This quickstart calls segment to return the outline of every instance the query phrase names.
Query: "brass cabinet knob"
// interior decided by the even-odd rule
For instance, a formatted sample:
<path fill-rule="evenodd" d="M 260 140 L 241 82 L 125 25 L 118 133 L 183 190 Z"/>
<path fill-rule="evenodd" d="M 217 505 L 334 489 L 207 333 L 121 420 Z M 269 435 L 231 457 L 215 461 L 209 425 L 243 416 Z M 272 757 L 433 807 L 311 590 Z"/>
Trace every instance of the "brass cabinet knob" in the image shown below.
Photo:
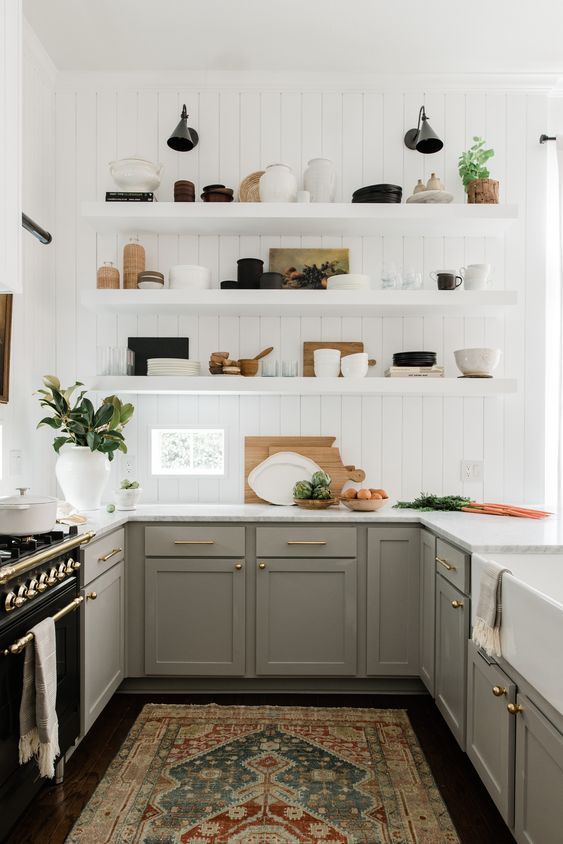
<path fill-rule="evenodd" d="M 86 594 L 87 601 L 88 600 L 96 600 L 97 598 L 97 593 L 94 591 L 91 592 Z"/>
<path fill-rule="evenodd" d="M 261 561 L 258 565 L 259 569 L 263 570 L 264 569 L 266 568 L 266 563 L 262 562 Z"/>
<path fill-rule="evenodd" d="M 492 691 L 493 695 L 497 697 L 501 697 L 507 695 L 508 691 L 505 687 L 502 687 L 496 685 L 492 687 Z"/>
<path fill-rule="evenodd" d="M 518 704 L 511 703 L 507 704 L 507 709 L 510 714 L 514 714 L 515 715 L 523 711 L 524 707 L 523 706 L 519 704 Z"/>
<path fill-rule="evenodd" d="M 454 609 L 463 608 L 464 604 L 463 602 L 456 600 L 452 600 L 451 603 L 451 605 Z"/>
<path fill-rule="evenodd" d="M 235 565 L 235 569 L 240 571 L 243 568 L 243 564 L 241 563 L 236 563 Z"/>

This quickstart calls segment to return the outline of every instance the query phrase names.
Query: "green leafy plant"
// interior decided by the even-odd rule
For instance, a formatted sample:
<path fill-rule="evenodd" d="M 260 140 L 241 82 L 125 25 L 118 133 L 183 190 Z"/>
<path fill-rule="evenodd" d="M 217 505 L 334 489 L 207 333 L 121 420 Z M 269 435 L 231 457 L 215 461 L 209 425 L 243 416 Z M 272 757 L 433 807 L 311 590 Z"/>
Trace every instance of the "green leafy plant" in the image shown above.
<path fill-rule="evenodd" d="M 486 165 L 487 161 L 494 156 L 494 149 L 484 149 L 485 140 L 477 135 L 473 137 L 474 144 L 466 151 L 461 154 L 458 161 L 458 170 L 466 192 L 470 183 L 477 179 L 488 179 L 490 176 L 490 172 Z"/>
<path fill-rule="evenodd" d="M 120 488 L 123 490 L 139 489 L 140 485 L 137 481 L 130 481 L 127 479 L 121 480 Z"/>
<path fill-rule="evenodd" d="M 68 444 L 89 448 L 93 452 L 98 451 L 107 455 L 109 460 L 113 460 L 115 450 L 126 453 L 127 449 L 122 431 L 134 412 L 133 404 L 123 404 L 117 396 L 107 396 L 97 410 L 86 396 L 87 391 L 82 389 L 73 400 L 73 395 L 78 388 L 84 386 L 80 381 L 67 388 L 62 388 L 59 379 L 55 376 L 48 375 L 43 378 L 45 389 L 37 390 L 40 405 L 51 410 L 52 414 L 41 419 L 37 427 L 48 426 L 61 433 L 55 437 L 53 444 L 54 450 L 58 453 L 63 445 Z"/>

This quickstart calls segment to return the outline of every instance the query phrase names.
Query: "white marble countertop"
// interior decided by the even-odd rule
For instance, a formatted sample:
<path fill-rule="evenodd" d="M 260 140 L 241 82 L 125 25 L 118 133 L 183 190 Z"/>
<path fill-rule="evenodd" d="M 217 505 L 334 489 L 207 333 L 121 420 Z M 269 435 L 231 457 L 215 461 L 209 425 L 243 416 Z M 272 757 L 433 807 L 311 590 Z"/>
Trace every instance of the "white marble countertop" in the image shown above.
<path fill-rule="evenodd" d="M 250 524 L 265 523 L 380 524 L 421 524 L 445 539 L 471 553 L 514 552 L 554 553 L 563 552 L 563 516 L 556 515 L 540 520 L 458 513 L 423 512 L 411 510 L 395 510 L 390 503 L 378 512 L 352 512 L 341 506 L 324 511 L 310 511 L 297 508 L 247 504 L 207 504 L 140 505 L 135 511 L 116 511 L 110 514 L 103 510 L 85 513 L 89 520 L 82 530 L 94 530 L 99 537 L 128 522 L 204 522 L 223 523 L 244 521 Z"/>

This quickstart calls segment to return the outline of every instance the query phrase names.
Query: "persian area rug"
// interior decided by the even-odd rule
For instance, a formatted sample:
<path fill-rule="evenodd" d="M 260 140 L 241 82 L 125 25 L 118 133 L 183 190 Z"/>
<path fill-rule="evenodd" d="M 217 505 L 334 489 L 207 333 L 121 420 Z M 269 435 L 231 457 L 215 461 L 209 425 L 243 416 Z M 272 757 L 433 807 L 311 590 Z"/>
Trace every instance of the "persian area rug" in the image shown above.
<path fill-rule="evenodd" d="M 404 710 L 336 708 L 191 706 L 149 704 L 143 710 L 67 840 L 67 844 L 304 844 L 444 844 L 459 840 Z"/>

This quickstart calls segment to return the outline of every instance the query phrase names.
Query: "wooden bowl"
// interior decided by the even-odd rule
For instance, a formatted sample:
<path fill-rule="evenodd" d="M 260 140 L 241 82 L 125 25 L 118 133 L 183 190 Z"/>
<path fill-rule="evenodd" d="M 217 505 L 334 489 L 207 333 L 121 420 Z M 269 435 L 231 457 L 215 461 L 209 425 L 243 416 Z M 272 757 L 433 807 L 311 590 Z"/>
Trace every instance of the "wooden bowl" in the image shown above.
<path fill-rule="evenodd" d="M 239 359 L 239 364 L 242 376 L 256 376 L 258 372 L 259 365 L 259 361 L 251 359 Z"/>
<path fill-rule="evenodd" d="M 338 499 L 326 499 L 322 500 L 316 499 L 298 499 L 294 498 L 294 503 L 299 507 L 304 509 L 317 510 L 327 509 L 338 504 Z"/>
<path fill-rule="evenodd" d="M 340 498 L 340 502 L 350 510 L 355 511 L 376 511 L 382 508 L 386 504 L 388 499 L 354 499 Z"/>

